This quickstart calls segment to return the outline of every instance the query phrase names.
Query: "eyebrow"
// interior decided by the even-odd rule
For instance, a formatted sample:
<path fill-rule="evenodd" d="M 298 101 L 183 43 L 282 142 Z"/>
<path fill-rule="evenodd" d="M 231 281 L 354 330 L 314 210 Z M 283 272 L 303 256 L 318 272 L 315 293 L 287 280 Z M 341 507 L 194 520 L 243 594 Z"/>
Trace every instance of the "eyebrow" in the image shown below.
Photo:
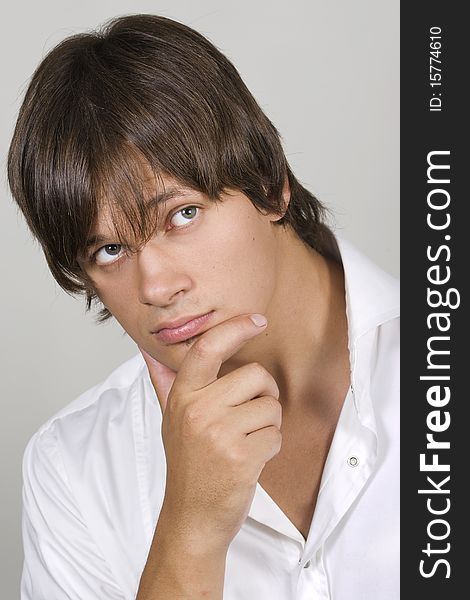
<path fill-rule="evenodd" d="M 182 187 L 173 186 L 169 188 L 163 192 L 156 193 L 149 201 L 149 207 L 157 206 L 162 203 L 166 202 L 173 199 L 177 197 L 184 197 L 196 192 L 196 190 L 192 190 Z"/>
<path fill-rule="evenodd" d="M 184 197 L 190 195 L 193 191 L 186 188 L 173 186 L 162 192 L 156 193 L 148 202 L 148 207 L 152 208 L 161 204 L 169 201 L 177 197 Z M 94 234 L 87 238 L 84 247 L 84 254 L 87 255 L 90 247 L 101 245 L 105 245 L 107 241 L 109 242 L 109 237 L 99 234 Z"/>

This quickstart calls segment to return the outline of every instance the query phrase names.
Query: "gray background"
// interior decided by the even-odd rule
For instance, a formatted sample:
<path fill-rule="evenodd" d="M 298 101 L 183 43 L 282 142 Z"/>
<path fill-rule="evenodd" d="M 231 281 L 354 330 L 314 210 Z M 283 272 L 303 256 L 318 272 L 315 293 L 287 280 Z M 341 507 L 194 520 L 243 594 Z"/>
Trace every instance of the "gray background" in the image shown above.
<path fill-rule="evenodd" d="M 334 211 L 337 230 L 394 275 L 398 275 L 399 252 L 399 5 L 398 0 L 308 0 L 278 1 L 228 0 L 170 1 L 82 0 L 78 2 L 46 0 L 35 3 L 14 2 L 1 9 L 1 37 L 2 75 L 0 121 L 2 177 L 0 209 L 1 245 L 1 361 L 0 396 L 2 405 L 1 440 L 2 481 L 1 598 L 17 598 L 22 556 L 20 532 L 22 452 L 30 436 L 47 418 L 135 352 L 135 346 L 115 323 L 96 327 L 91 314 L 85 315 L 83 302 L 65 295 L 52 280 L 38 246 L 33 242 L 8 193 L 5 174 L 6 153 L 20 102 L 29 78 L 44 53 L 64 37 L 95 26 L 112 16 L 137 12 L 162 14 L 186 23 L 207 36 L 233 61 L 250 89 L 282 135 L 288 160 L 299 179 Z"/>

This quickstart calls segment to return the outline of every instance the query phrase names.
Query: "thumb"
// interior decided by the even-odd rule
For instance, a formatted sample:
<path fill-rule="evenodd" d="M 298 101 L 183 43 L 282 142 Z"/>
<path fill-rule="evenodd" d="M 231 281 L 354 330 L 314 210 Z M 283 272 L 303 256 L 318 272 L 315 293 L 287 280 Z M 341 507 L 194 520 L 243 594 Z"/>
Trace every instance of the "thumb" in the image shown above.
<path fill-rule="evenodd" d="M 158 400 L 162 409 L 162 414 L 165 410 L 167 401 L 171 388 L 176 377 L 177 373 L 172 370 L 155 359 L 144 350 L 139 348 L 147 365 L 151 381 L 156 392 Z"/>

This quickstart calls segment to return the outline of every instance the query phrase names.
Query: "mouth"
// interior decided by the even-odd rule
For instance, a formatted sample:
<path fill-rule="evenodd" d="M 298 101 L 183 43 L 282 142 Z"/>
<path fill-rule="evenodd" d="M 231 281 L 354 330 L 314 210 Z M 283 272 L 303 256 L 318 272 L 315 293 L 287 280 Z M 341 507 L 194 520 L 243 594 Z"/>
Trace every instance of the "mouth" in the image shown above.
<path fill-rule="evenodd" d="M 152 332 L 155 337 L 160 341 L 167 344 L 173 344 L 186 341 L 200 333 L 201 331 L 213 315 L 214 311 L 207 312 L 209 313 L 187 319 L 187 321 L 179 322 L 177 326 L 172 327 L 168 326 Z"/>

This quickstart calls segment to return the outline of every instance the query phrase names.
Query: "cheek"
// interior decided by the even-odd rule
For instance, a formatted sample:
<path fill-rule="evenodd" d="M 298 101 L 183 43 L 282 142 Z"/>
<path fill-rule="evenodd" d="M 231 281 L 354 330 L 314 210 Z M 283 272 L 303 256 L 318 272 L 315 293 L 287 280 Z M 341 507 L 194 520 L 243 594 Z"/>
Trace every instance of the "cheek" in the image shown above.
<path fill-rule="evenodd" d="M 249 218 L 242 228 L 240 224 L 226 231 L 223 237 L 213 237 L 209 240 L 206 256 L 210 257 L 207 267 L 208 276 L 215 289 L 219 289 L 226 299 L 234 300 L 240 308 L 240 301 L 247 306 L 247 310 L 252 310 L 253 306 L 259 306 L 265 303 L 273 290 L 276 266 L 276 249 L 272 235 L 265 227 L 255 228 Z"/>
<path fill-rule="evenodd" d="M 128 280 L 122 278 L 114 280 L 109 279 L 104 283 L 95 284 L 95 290 L 98 297 L 103 304 L 116 318 L 122 324 L 124 319 L 131 317 L 133 303 L 131 299 L 134 293 L 132 286 Z"/>

